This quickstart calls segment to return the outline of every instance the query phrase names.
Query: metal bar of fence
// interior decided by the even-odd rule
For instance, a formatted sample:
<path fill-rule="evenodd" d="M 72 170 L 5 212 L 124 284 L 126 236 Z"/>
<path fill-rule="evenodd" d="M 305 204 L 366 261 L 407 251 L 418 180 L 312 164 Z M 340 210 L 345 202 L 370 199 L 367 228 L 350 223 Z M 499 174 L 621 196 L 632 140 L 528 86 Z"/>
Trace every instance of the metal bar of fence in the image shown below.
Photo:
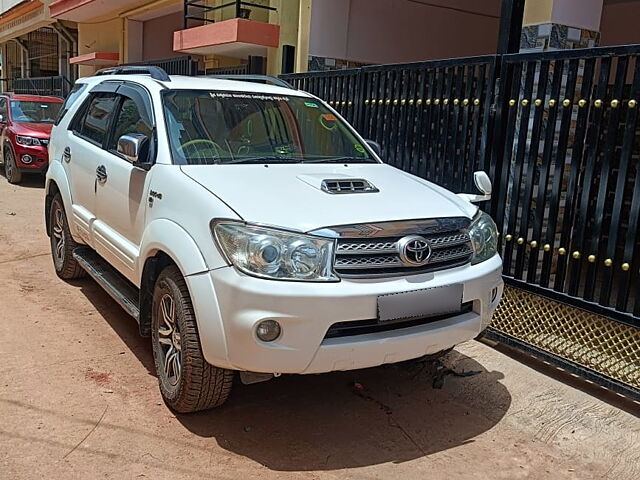
<path fill-rule="evenodd" d="M 515 268 L 517 279 L 525 276 L 524 270 L 529 244 L 527 240 L 531 237 L 529 233 L 533 195 L 535 186 L 541 187 L 539 182 L 536 186 L 534 179 L 538 161 L 538 152 L 540 141 L 544 111 L 542 107 L 542 99 L 546 98 L 547 78 L 549 67 L 549 62 L 535 63 L 534 68 L 533 80 L 538 76 L 534 95 L 533 90 L 524 100 L 529 97 L 528 106 L 533 112 L 532 126 L 520 129 L 529 137 L 524 140 L 523 150 L 529 149 L 525 156 L 526 174 L 522 180 L 524 184 L 523 196 L 521 204 L 521 208 L 518 244 L 518 253 Z M 524 242 L 519 241 L 525 238 Z"/>
<path fill-rule="evenodd" d="M 566 190 L 566 198 L 559 244 L 559 248 L 565 248 L 564 246 L 569 244 L 572 234 L 572 229 L 576 216 L 574 208 L 577 204 L 579 187 L 578 183 L 585 144 L 585 136 L 588 129 L 588 122 L 590 113 L 589 100 L 584 108 L 578 110 L 570 163 L 571 167 Z M 585 59 L 580 99 L 590 99 L 592 94 L 593 77 L 595 70 L 595 58 Z M 565 290 L 566 278 L 568 271 L 569 256 L 561 251 L 557 258 L 557 271 L 554 283 L 554 291 L 560 292 Z"/>
<path fill-rule="evenodd" d="M 560 101 L 574 98 L 578 66 L 578 60 L 565 61 L 557 59 L 554 63 L 554 76 L 548 104 L 552 99 L 555 105 L 549 108 L 549 117 L 545 140 L 543 158 L 545 162 L 545 175 L 552 177 L 551 192 L 541 189 L 538 195 L 536 217 L 539 223 L 539 227 L 534 234 L 535 238 L 541 238 L 542 257 L 540 267 L 540 274 L 537 278 L 537 272 L 527 278 L 529 282 L 539 282 L 543 287 L 548 287 L 551 274 L 551 264 L 554 254 L 553 246 L 555 242 L 557 221 L 560 206 L 562 182 L 565 165 L 573 109 L 563 108 L 559 109 Z M 554 138 L 556 134 L 556 128 L 550 128 L 557 124 L 558 116 L 560 123 L 558 141 L 554 151 Z M 543 235 L 542 221 L 546 208 L 550 209 Z M 566 82 L 563 89 L 564 99 L 560 97 L 565 71 L 566 73 Z M 530 270 L 537 269 L 536 262 L 531 262 L 529 266 Z M 540 261 L 538 256 L 535 260 Z"/>
<path fill-rule="evenodd" d="M 538 188 L 537 197 L 531 208 L 535 208 L 535 214 L 533 218 L 533 229 L 532 238 L 537 239 L 542 238 L 542 232 L 545 216 L 544 214 L 548 189 L 548 184 L 551 168 L 551 155 L 554 144 L 555 127 L 558 109 L 553 108 L 548 110 L 546 119 L 547 127 L 544 133 L 542 161 L 539 184 L 542 188 Z M 550 98 L 558 98 L 564 70 L 564 61 L 544 62 L 545 69 L 540 69 L 538 84 L 547 84 L 549 71 L 552 76 L 551 81 Z M 532 244 L 527 269 L 527 281 L 533 283 L 537 281 L 540 248 L 544 252 L 543 245 Z M 541 116 L 545 114 L 547 92 L 539 90 L 536 101 L 541 103 L 538 108 Z M 549 219 L 549 224 L 556 222 Z M 562 112 L 566 114 L 566 108 Z M 567 115 L 562 118 L 566 120 Z M 540 135 L 542 138 L 543 131 Z"/>
<path fill-rule="evenodd" d="M 606 222 L 610 219 L 606 213 L 611 180 L 614 174 L 613 169 L 615 165 L 614 152 L 618 138 L 618 130 L 621 108 L 612 108 L 608 113 L 608 118 L 604 140 L 603 150 L 599 157 L 600 174 L 596 188 L 595 211 L 594 223 L 590 233 L 590 238 L 587 242 L 587 250 L 584 255 L 589 254 L 589 260 L 595 257 L 596 261 L 588 261 L 585 285 L 583 296 L 587 301 L 594 301 L 595 297 L 596 283 L 600 273 L 604 273 L 599 268 L 601 264 L 599 260 L 604 252 L 604 248 L 611 241 L 611 237 L 607 238 L 602 235 L 606 230 Z M 625 84 L 629 57 L 617 57 L 612 103 L 622 97 Z M 600 303 L 608 304 L 608 298 L 610 294 L 609 286 L 602 285 Z"/>

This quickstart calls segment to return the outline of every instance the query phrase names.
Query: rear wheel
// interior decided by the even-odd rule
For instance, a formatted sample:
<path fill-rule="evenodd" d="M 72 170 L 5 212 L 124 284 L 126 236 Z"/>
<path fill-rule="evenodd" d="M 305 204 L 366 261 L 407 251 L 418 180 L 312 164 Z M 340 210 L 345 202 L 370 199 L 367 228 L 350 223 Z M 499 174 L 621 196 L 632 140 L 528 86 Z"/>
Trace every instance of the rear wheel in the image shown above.
<path fill-rule="evenodd" d="M 51 229 L 50 242 L 53 261 L 56 274 L 61 278 L 65 280 L 70 280 L 80 278 L 84 276 L 85 272 L 73 257 L 73 251 L 78 245 L 73 239 L 70 232 L 62 199 L 58 192 L 54 198 L 51 205 L 49 223 Z"/>
<path fill-rule="evenodd" d="M 17 166 L 14 154 L 10 148 L 5 148 L 4 157 L 4 162 L 5 174 L 7 179 L 9 183 L 14 184 L 19 184 L 22 180 L 22 174 L 19 170 Z"/>
<path fill-rule="evenodd" d="M 202 354 L 194 310 L 186 284 L 178 268 L 172 265 L 165 268 L 159 276 L 154 288 L 152 311 L 152 339 L 155 364 L 161 393 L 166 403 L 173 409 L 182 413 L 186 413 L 209 409 L 222 405 L 226 400 L 230 392 L 234 375 L 233 371 L 216 367 L 207 363 Z"/>

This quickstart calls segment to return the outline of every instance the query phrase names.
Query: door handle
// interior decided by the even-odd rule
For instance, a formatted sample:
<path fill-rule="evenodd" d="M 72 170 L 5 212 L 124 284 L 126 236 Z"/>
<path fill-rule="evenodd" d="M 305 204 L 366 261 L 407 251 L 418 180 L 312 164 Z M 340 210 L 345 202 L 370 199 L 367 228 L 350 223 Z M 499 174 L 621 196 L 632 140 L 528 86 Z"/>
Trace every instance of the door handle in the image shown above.
<path fill-rule="evenodd" d="M 103 183 L 107 180 L 107 176 L 108 178 L 106 167 L 103 165 L 101 165 L 97 167 L 96 172 L 96 177 L 98 181 L 98 182 Z"/>
<path fill-rule="evenodd" d="M 71 152 L 70 147 L 66 146 L 64 150 L 62 156 L 64 161 L 68 163 L 71 159 Z"/>

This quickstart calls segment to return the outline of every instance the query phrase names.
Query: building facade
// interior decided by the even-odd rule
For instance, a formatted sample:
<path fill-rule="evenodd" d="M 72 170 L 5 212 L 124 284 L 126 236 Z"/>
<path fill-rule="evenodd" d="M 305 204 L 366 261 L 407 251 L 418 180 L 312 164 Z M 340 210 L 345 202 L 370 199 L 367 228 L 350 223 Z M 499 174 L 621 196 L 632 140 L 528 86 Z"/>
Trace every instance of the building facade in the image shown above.
<path fill-rule="evenodd" d="M 2 60 L 2 76 L 1 87 L 3 91 L 24 91 L 24 93 L 35 93 L 43 89 L 63 96 L 77 76 L 77 70 L 68 61 L 77 54 L 77 31 L 75 23 L 57 20 L 51 16 L 49 6 L 52 0 L 3 0 L 0 4 L 0 52 Z"/>
<path fill-rule="evenodd" d="M 2 72 L 1 88 L 5 91 L 45 88 L 49 85 L 69 85 L 79 76 L 90 75 L 100 68 L 121 64 L 158 63 L 177 73 L 283 73 L 338 69 L 371 64 L 382 64 L 494 54 L 497 46 L 502 12 L 510 0 L 256 0 L 246 2 L 238 0 L 0 0 L 0 48 Z M 640 16 L 640 0 L 525 0 L 521 47 L 523 51 L 640 43 L 640 32 L 633 21 Z M 54 91 L 64 95 L 64 87 Z"/>

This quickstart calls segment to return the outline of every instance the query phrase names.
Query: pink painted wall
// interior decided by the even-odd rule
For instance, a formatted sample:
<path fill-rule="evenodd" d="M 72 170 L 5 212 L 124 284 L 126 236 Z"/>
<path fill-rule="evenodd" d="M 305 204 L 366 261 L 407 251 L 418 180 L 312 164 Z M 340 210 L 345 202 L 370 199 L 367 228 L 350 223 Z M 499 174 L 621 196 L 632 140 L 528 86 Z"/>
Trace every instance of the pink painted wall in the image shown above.
<path fill-rule="evenodd" d="M 497 41 L 500 9 L 500 0 L 429 0 L 429 4 L 438 4 L 447 8 L 440 8 L 424 4 L 421 0 L 313 0 L 310 41 L 310 55 L 370 63 L 392 63 L 478 55 L 495 53 Z"/>
<path fill-rule="evenodd" d="M 603 0 L 554 0 L 551 17 L 552 22 L 559 24 L 578 28 L 582 28 L 594 31 L 598 31 L 603 7 Z"/>
<path fill-rule="evenodd" d="M 181 11 L 164 16 L 155 18 L 144 22 L 143 33 L 143 60 L 154 60 L 174 57 L 184 55 L 173 51 L 173 32 L 183 28 L 183 16 Z"/>
<path fill-rule="evenodd" d="M 600 29 L 601 33 L 601 46 L 615 45 L 636 44 L 640 43 L 640 0 L 633 1 L 605 3 L 603 11 Z"/>

